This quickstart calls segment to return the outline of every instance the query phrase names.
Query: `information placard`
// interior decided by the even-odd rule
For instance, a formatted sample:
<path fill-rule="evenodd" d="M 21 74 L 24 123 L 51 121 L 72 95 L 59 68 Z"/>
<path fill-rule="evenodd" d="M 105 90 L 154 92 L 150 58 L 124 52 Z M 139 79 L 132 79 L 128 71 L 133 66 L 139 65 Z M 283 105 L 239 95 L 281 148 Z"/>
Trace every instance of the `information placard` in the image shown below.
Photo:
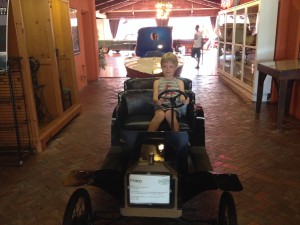
<path fill-rule="evenodd" d="M 171 175 L 145 174 L 129 174 L 129 204 L 134 204 L 138 205 L 151 204 L 149 205 L 156 204 L 168 205 L 172 202 L 170 202 Z"/>

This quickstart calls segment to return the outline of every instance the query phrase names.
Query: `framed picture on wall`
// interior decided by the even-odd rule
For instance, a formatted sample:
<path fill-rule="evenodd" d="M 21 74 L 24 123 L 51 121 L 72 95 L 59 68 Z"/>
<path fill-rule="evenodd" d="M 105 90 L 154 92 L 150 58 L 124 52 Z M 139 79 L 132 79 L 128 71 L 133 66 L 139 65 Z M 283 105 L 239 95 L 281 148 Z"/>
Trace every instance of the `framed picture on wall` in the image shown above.
<path fill-rule="evenodd" d="M 0 71 L 8 69 L 7 68 L 7 33 L 8 11 L 8 7 L 9 5 L 8 0 L 1 0 L 0 3 Z"/>
<path fill-rule="evenodd" d="M 71 30 L 72 34 L 73 46 L 74 54 L 79 54 L 80 52 L 80 45 L 79 40 L 78 27 L 77 10 L 75 9 L 70 9 L 70 14 Z"/>

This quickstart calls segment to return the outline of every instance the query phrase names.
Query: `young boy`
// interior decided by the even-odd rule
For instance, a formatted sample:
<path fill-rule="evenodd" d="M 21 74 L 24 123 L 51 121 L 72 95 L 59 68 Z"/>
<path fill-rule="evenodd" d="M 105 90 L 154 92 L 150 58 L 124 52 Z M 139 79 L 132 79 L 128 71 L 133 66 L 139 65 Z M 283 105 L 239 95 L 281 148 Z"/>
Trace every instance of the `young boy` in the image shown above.
<path fill-rule="evenodd" d="M 178 59 L 176 55 L 170 52 L 164 54 L 161 59 L 161 66 L 163 74 L 163 77 L 159 79 L 154 81 L 153 90 L 153 100 L 156 105 L 155 110 L 155 114 L 148 127 L 148 131 L 156 131 L 165 118 L 166 119 L 171 129 L 172 120 L 172 116 L 171 105 L 170 100 L 162 98 L 158 99 L 159 94 L 164 91 L 170 89 L 175 89 L 184 92 L 184 85 L 183 81 L 174 77 L 175 72 L 178 66 Z M 180 115 L 179 109 L 174 107 L 174 116 L 173 131 L 179 131 L 179 124 L 177 119 Z M 187 105 L 189 102 L 189 98 L 185 99 L 186 98 L 182 95 L 176 100 Z M 163 95 L 162 97 L 170 97 L 174 96 L 178 94 L 177 92 L 170 92 Z M 162 104 L 169 106 L 167 107 L 163 106 Z"/>

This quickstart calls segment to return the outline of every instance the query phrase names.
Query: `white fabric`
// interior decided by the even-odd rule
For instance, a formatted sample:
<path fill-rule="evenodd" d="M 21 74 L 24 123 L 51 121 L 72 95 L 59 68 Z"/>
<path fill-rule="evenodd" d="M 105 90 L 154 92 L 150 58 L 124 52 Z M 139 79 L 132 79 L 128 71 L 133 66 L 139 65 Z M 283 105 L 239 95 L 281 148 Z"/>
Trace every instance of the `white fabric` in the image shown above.
<path fill-rule="evenodd" d="M 200 31 L 196 31 L 194 35 L 194 42 L 193 47 L 196 48 L 200 48 L 202 43 L 202 33 Z"/>

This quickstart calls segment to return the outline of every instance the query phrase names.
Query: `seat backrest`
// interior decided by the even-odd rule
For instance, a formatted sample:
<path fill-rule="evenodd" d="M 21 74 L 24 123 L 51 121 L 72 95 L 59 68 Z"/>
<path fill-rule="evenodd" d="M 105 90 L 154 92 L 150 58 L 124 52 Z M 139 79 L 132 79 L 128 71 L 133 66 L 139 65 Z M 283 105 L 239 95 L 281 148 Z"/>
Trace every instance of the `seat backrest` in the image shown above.
<path fill-rule="evenodd" d="M 143 89 L 153 89 L 153 82 L 158 79 L 160 78 L 158 77 L 150 77 L 148 78 L 132 78 L 125 81 L 124 82 L 124 90 Z M 184 86 L 185 90 L 192 90 L 192 82 L 190 79 L 186 78 L 179 77 L 177 78 L 181 80 L 184 82 Z"/>
<path fill-rule="evenodd" d="M 119 100 L 119 107 L 120 105 L 119 111 L 124 117 L 139 115 L 151 115 L 154 113 L 155 105 L 153 101 L 153 90 L 151 89 L 139 89 L 137 90 L 129 90 L 121 92 L 120 92 L 118 96 Z M 190 98 L 190 103 L 195 103 L 195 93 L 189 90 L 185 91 L 186 95 Z"/>
<path fill-rule="evenodd" d="M 120 93 L 119 94 L 120 108 L 121 106 L 122 113 L 127 116 L 142 115 L 146 115 L 153 114 L 155 106 L 153 100 L 153 91 L 148 89 L 145 89 L 141 90 L 130 90 L 124 91 Z"/>

